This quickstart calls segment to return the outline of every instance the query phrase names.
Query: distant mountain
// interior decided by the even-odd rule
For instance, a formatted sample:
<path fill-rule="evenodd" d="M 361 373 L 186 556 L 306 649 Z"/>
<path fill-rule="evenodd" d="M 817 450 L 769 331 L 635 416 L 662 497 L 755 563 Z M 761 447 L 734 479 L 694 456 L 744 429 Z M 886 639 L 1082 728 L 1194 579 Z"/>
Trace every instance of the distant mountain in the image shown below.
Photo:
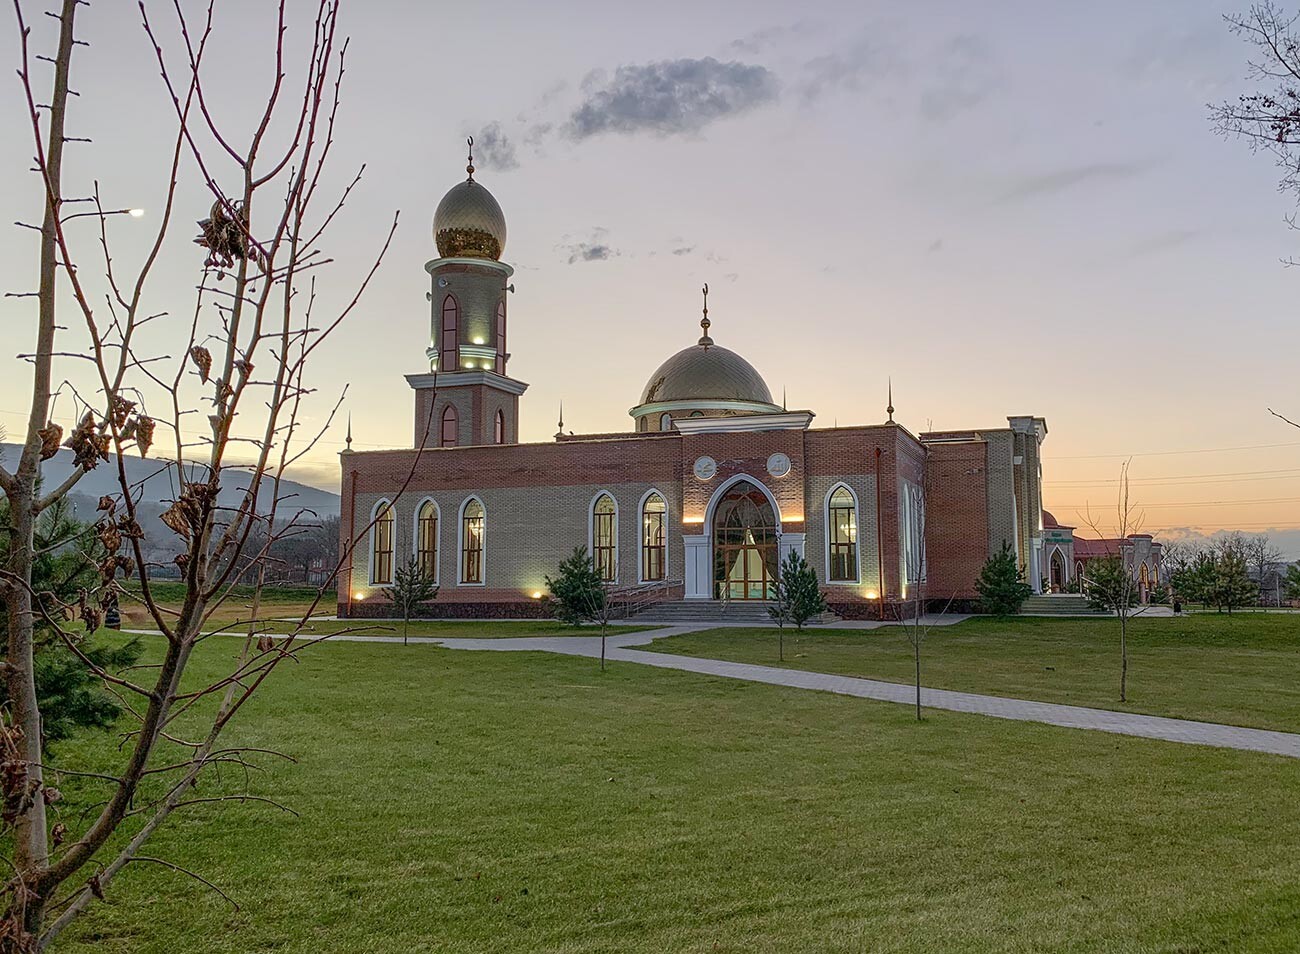
<path fill-rule="evenodd" d="M 280 503 L 277 510 L 286 520 L 301 511 L 311 511 L 321 520 L 340 515 L 340 495 L 294 481 L 282 480 L 279 487 Z M 162 460 L 129 456 L 124 459 L 127 476 L 133 482 L 143 481 L 142 504 L 165 504 L 174 499 L 176 470 Z M 115 461 L 110 460 L 84 475 L 74 489 L 76 496 L 97 499 L 101 496 L 120 493 Z M 249 486 L 251 475 L 243 471 L 228 468 L 224 473 L 219 499 L 222 506 L 238 506 Z M 61 449 L 57 455 L 42 465 L 42 475 L 46 487 L 55 487 L 68 476 L 73 467 L 73 453 Z M 17 445 L 0 443 L 0 458 L 10 466 L 15 466 L 22 449 Z M 265 480 L 259 490 L 258 511 L 269 511 L 271 488 Z M 198 474 L 197 465 L 186 464 L 190 474 Z M 300 522 L 314 522 L 310 514 L 304 514 Z"/>

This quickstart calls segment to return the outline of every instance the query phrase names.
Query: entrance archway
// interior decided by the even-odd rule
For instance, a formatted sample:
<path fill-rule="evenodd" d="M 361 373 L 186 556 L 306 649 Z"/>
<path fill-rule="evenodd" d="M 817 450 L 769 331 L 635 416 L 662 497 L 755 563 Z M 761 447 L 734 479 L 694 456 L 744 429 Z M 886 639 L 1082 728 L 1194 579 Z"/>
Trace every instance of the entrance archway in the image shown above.
<path fill-rule="evenodd" d="M 718 599 L 741 600 L 767 600 L 775 597 L 774 589 L 778 566 L 778 525 L 774 507 L 765 493 L 751 481 L 741 480 L 726 489 L 714 508 L 712 528 L 714 559 L 714 597 Z"/>
<path fill-rule="evenodd" d="M 1058 549 L 1053 551 L 1050 561 L 1050 584 L 1052 592 L 1062 592 L 1065 588 L 1066 582 L 1066 572 L 1065 563 L 1061 551 Z"/>

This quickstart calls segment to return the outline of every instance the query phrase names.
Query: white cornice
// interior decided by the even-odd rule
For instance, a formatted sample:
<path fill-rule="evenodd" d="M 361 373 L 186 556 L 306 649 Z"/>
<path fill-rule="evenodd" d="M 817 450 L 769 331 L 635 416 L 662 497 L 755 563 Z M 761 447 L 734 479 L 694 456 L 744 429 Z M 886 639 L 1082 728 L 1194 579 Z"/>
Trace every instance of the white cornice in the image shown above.
<path fill-rule="evenodd" d="M 445 265 L 458 265 L 477 266 L 485 269 L 504 273 L 505 277 L 510 277 L 514 272 L 513 267 L 506 263 L 491 259 L 479 258 L 466 258 L 454 257 L 452 258 L 439 258 L 425 262 L 425 270 L 432 274 L 436 269 Z"/>
<path fill-rule="evenodd" d="M 683 434 L 693 434 L 785 430 L 807 430 L 815 414 L 810 411 L 796 411 L 775 413 L 739 415 L 735 416 L 687 418 L 673 421 L 674 427 Z"/>
<path fill-rule="evenodd" d="M 523 394 L 530 385 L 487 370 L 468 370 L 464 371 L 409 374 L 405 376 L 409 385 L 416 390 L 477 385 L 483 385 L 518 396 Z"/>

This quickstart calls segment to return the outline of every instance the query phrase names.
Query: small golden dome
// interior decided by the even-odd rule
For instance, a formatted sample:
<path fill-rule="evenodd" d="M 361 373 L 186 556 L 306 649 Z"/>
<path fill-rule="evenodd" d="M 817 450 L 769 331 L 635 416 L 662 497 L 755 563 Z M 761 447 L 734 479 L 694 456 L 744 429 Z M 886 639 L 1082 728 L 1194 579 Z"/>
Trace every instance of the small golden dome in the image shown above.
<path fill-rule="evenodd" d="M 450 189 L 437 206 L 433 221 L 433 234 L 439 254 L 443 258 L 460 257 L 499 260 L 506 241 L 506 222 L 502 211 L 494 196 L 482 185 L 471 178 Z"/>

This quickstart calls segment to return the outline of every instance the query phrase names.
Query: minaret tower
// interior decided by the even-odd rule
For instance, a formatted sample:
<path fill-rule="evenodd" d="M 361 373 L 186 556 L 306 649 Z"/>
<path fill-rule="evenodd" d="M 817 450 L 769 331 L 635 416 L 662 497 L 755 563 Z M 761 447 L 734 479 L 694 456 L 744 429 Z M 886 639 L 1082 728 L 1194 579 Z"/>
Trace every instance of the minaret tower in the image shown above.
<path fill-rule="evenodd" d="M 433 234 L 439 256 L 424 265 L 431 278 L 431 335 L 426 354 L 430 363 L 430 373 L 406 376 L 415 392 L 415 445 L 428 448 L 518 443 L 518 399 L 529 385 L 507 376 L 507 298 L 515 287 L 508 283 L 514 268 L 500 260 L 506 240 L 506 220 L 496 199 L 474 176 L 471 136 L 467 179 L 453 187 L 441 200 L 434 214 Z"/>

